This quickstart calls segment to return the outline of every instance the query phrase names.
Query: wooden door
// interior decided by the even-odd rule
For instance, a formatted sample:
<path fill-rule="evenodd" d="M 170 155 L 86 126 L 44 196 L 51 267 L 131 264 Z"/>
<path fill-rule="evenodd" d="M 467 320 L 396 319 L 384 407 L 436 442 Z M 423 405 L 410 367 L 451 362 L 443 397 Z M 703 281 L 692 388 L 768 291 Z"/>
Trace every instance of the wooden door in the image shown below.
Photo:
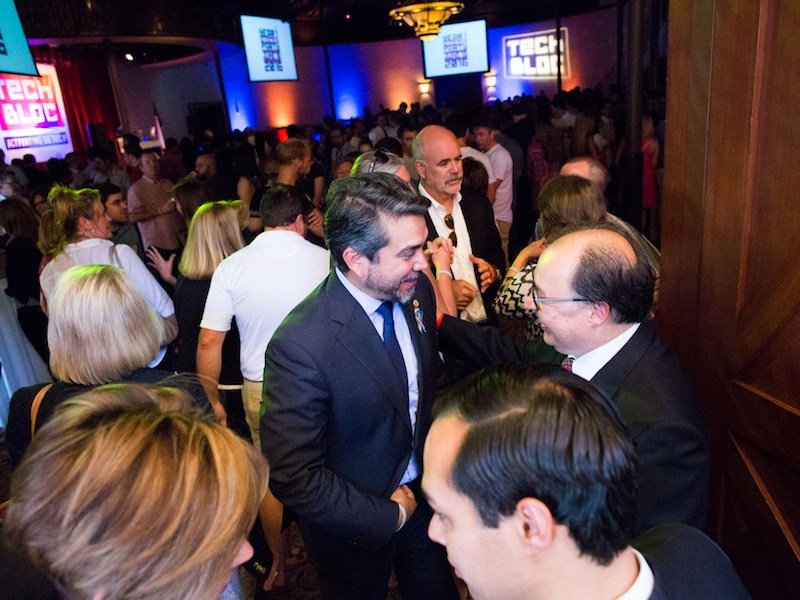
<path fill-rule="evenodd" d="M 709 417 L 714 459 L 711 532 L 730 556 L 754 598 L 800 598 L 800 3 L 793 0 L 684 0 L 670 3 L 663 218 L 663 265 L 659 327 L 690 370 Z"/>

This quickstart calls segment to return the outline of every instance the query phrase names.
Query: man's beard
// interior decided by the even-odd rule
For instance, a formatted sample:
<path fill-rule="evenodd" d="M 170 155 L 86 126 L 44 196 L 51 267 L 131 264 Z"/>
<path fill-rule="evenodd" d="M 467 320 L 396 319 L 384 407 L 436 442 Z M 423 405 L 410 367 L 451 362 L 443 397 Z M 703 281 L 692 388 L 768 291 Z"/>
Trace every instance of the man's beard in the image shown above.
<path fill-rule="evenodd" d="M 412 298 L 416 289 L 416 283 L 420 274 L 415 271 L 407 275 L 398 281 L 388 281 L 377 275 L 370 266 L 367 282 L 370 288 L 371 295 L 376 298 L 384 300 L 398 301 L 403 304 L 408 303 Z M 413 282 L 413 286 L 402 284 L 409 284 Z"/>

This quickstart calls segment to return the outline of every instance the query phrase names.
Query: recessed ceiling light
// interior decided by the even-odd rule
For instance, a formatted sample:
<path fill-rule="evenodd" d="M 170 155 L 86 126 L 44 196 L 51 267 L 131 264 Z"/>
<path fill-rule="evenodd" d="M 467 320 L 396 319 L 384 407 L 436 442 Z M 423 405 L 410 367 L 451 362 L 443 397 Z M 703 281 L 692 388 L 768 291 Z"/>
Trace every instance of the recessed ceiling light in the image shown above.
<path fill-rule="evenodd" d="M 125 59 L 129 61 L 133 61 L 134 60 L 134 56 L 130 53 L 125 53 L 124 56 Z"/>

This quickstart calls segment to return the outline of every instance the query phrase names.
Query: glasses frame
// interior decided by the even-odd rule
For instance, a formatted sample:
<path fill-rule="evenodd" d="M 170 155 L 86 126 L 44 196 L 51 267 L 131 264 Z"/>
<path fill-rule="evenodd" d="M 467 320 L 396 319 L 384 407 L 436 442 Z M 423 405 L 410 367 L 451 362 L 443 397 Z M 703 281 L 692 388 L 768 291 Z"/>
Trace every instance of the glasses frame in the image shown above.
<path fill-rule="evenodd" d="M 591 300 L 584 298 L 551 298 L 545 297 L 543 298 L 538 296 L 535 285 L 531 288 L 534 301 L 534 304 L 538 310 L 542 310 L 542 305 L 550 303 L 585 302 L 591 302 Z"/>

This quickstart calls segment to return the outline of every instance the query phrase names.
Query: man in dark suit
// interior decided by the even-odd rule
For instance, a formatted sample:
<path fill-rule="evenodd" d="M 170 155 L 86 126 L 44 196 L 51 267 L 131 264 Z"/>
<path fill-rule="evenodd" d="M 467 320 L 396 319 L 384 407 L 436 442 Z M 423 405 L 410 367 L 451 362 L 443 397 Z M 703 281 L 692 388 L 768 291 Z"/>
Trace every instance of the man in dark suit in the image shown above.
<path fill-rule="evenodd" d="M 452 268 L 454 293 L 461 318 L 474 323 L 497 322 L 491 304 L 505 268 L 505 260 L 491 205 L 485 197 L 460 194 L 463 175 L 461 150 L 455 135 L 443 126 L 431 125 L 421 130 L 413 142 L 412 149 L 416 169 L 420 177 L 419 193 L 431 202 L 426 218 L 429 239 L 450 237 L 456 250 Z"/>
<path fill-rule="evenodd" d="M 606 600 L 616 598 L 741 600 L 749 597 L 727 557 L 704 533 L 685 525 L 663 525 L 632 542 L 636 507 L 636 451 L 613 404 L 590 383 L 554 365 L 517 364 L 487 368 L 454 386 L 439 400 L 424 452 L 423 489 L 435 513 L 429 528 L 430 537 L 447 548 L 448 558 L 476 600 L 511 600 L 579 598 L 590 600 Z"/>
<path fill-rule="evenodd" d="M 647 319 L 653 292 L 653 273 L 634 247 L 622 234 L 606 229 L 587 229 L 566 234 L 547 247 L 541 256 L 534 273 L 534 301 L 544 338 L 524 345 L 492 328 L 473 328 L 455 319 L 444 317 L 439 330 L 439 347 L 477 367 L 516 360 L 561 363 L 591 382 L 614 401 L 636 444 L 640 465 L 637 481 L 639 490 L 636 532 L 641 532 L 657 524 L 679 522 L 703 529 L 706 519 L 709 478 L 709 458 L 702 413 L 688 381 L 674 354 L 664 345 Z"/>
<path fill-rule="evenodd" d="M 427 235 L 424 218 L 429 203 L 391 174 L 377 173 L 334 181 L 328 193 L 325 237 L 336 267 L 329 277 L 284 320 L 267 347 L 264 380 L 265 413 L 262 419 L 262 446 L 271 466 L 271 487 L 276 497 L 298 515 L 299 524 L 326 599 L 385 599 L 392 565 L 404 598 L 458 598 L 443 550 L 428 539 L 426 533 L 430 512 L 419 492 L 422 447 L 429 425 L 438 361 L 435 331 L 435 303 L 431 285 L 421 272 L 427 264 L 423 251 Z"/>

